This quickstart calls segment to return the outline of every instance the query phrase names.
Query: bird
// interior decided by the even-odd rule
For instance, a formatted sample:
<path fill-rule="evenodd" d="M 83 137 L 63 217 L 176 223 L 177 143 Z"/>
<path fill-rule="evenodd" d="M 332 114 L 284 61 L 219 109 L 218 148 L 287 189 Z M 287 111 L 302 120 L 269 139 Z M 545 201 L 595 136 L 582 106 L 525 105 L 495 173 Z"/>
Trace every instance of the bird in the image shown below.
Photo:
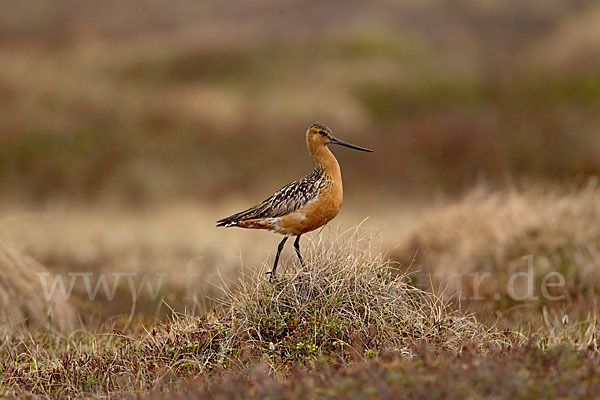
<path fill-rule="evenodd" d="M 285 235 L 277 247 L 277 251 L 272 269 L 266 273 L 270 275 L 270 280 L 274 278 L 280 255 L 289 236 L 296 236 L 294 244 L 295 251 L 302 266 L 306 264 L 300 252 L 300 237 L 306 233 L 322 227 L 336 217 L 342 205 L 343 199 L 343 189 L 341 171 L 338 161 L 328 147 L 330 143 L 365 152 L 374 151 L 348 143 L 333 136 L 332 132 L 324 123 L 316 122 L 310 126 L 306 133 L 306 145 L 315 162 L 315 167 L 309 174 L 300 179 L 286 185 L 265 200 L 254 206 L 217 221 L 217 227 L 238 227 L 252 229 L 264 229 Z"/>

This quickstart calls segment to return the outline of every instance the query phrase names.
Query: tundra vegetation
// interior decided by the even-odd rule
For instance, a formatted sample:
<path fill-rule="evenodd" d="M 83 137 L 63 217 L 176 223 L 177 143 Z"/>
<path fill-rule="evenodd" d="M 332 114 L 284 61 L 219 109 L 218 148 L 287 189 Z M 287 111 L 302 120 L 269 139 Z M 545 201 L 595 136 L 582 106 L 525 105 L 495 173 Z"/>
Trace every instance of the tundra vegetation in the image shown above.
<path fill-rule="evenodd" d="M 398 398 L 592 398 L 600 389 L 598 302 L 600 250 L 600 135 L 600 8 L 595 1 L 439 1 L 311 3 L 180 1 L 173 3 L 110 0 L 98 3 L 63 0 L 33 3 L 0 1 L 0 398 Z M 337 151 L 344 175 L 345 203 L 339 216 L 326 229 L 301 237 L 307 265 L 299 265 L 291 249 L 285 249 L 275 282 L 266 277 L 279 237 L 269 232 L 216 229 L 213 221 L 258 200 L 313 168 L 304 146 L 304 130 L 314 121 L 325 121 L 336 135 L 376 150 L 370 158 Z"/>

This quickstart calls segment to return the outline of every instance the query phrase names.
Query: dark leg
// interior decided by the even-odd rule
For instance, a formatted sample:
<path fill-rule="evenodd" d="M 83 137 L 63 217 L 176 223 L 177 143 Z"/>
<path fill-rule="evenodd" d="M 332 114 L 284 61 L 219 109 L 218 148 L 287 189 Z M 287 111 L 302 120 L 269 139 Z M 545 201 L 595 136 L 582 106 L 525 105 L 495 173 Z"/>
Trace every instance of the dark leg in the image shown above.
<path fill-rule="evenodd" d="M 288 236 L 284 236 L 284 237 L 278 246 L 278 250 L 275 259 L 273 269 L 266 274 L 270 274 L 270 279 L 271 281 L 275 273 L 279 260 L 280 254 L 288 238 Z"/>
<path fill-rule="evenodd" d="M 299 247 L 300 236 L 302 235 L 298 235 L 294 243 L 294 247 L 296 251 L 296 253 L 299 259 L 302 266 L 305 266 L 305 263 L 302 256 L 300 252 L 300 245 Z"/>

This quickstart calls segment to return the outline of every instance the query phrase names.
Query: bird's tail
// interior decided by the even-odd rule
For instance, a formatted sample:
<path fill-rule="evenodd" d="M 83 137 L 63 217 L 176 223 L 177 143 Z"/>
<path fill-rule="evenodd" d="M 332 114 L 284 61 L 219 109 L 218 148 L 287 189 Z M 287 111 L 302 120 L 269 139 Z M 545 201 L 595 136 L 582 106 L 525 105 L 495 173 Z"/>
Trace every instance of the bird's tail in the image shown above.
<path fill-rule="evenodd" d="M 231 217 L 228 217 L 217 221 L 217 227 L 227 227 L 234 226 L 236 222 L 236 221 L 231 219 Z"/>
<path fill-rule="evenodd" d="M 236 226 L 237 224 L 245 219 L 247 219 L 247 215 L 249 210 L 245 210 L 245 211 L 240 212 L 227 217 L 221 219 L 216 222 L 217 223 L 216 227 L 229 227 Z"/>
<path fill-rule="evenodd" d="M 217 227 L 226 227 L 235 226 L 236 222 L 234 221 L 227 221 L 227 219 L 223 219 L 225 220 L 221 220 L 217 221 Z"/>
<path fill-rule="evenodd" d="M 262 203 L 246 210 L 239 212 L 227 217 L 221 219 L 216 222 L 218 227 L 229 227 L 238 226 L 238 224 L 248 220 L 261 217 L 264 205 Z"/>

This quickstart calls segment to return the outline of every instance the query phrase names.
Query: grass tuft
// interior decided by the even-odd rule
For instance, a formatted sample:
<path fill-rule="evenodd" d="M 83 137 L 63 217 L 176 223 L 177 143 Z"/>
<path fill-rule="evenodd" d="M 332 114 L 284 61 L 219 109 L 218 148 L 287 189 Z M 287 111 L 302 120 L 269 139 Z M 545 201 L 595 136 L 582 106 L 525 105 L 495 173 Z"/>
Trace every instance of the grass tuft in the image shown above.
<path fill-rule="evenodd" d="M 370 358 L 382 352 L 397 352 L 410 357 L 418 345 L 433 345 L 440 349 L 458 351 L 467 343 L 476 342 L 491 346 L 498 346 L 490 333 L 472 318 L 450 308 L 440 297 L 411 286 L 408 277 L 402 273 L 378 251 L 374 251 L 372 238 L 359 235 L 357 231 L 340 236 L 326 245 L 321 239 L 307 246 L 305 267 L 296 262 L 271 283 L 261 274 L 253 274 L 240 282 L 238 291 L 229 296 L 227 305 L 233 330 L 241 332 L 245 343 L 275 361 L 316 359 L 336 355 L 345 358 Z"/>

